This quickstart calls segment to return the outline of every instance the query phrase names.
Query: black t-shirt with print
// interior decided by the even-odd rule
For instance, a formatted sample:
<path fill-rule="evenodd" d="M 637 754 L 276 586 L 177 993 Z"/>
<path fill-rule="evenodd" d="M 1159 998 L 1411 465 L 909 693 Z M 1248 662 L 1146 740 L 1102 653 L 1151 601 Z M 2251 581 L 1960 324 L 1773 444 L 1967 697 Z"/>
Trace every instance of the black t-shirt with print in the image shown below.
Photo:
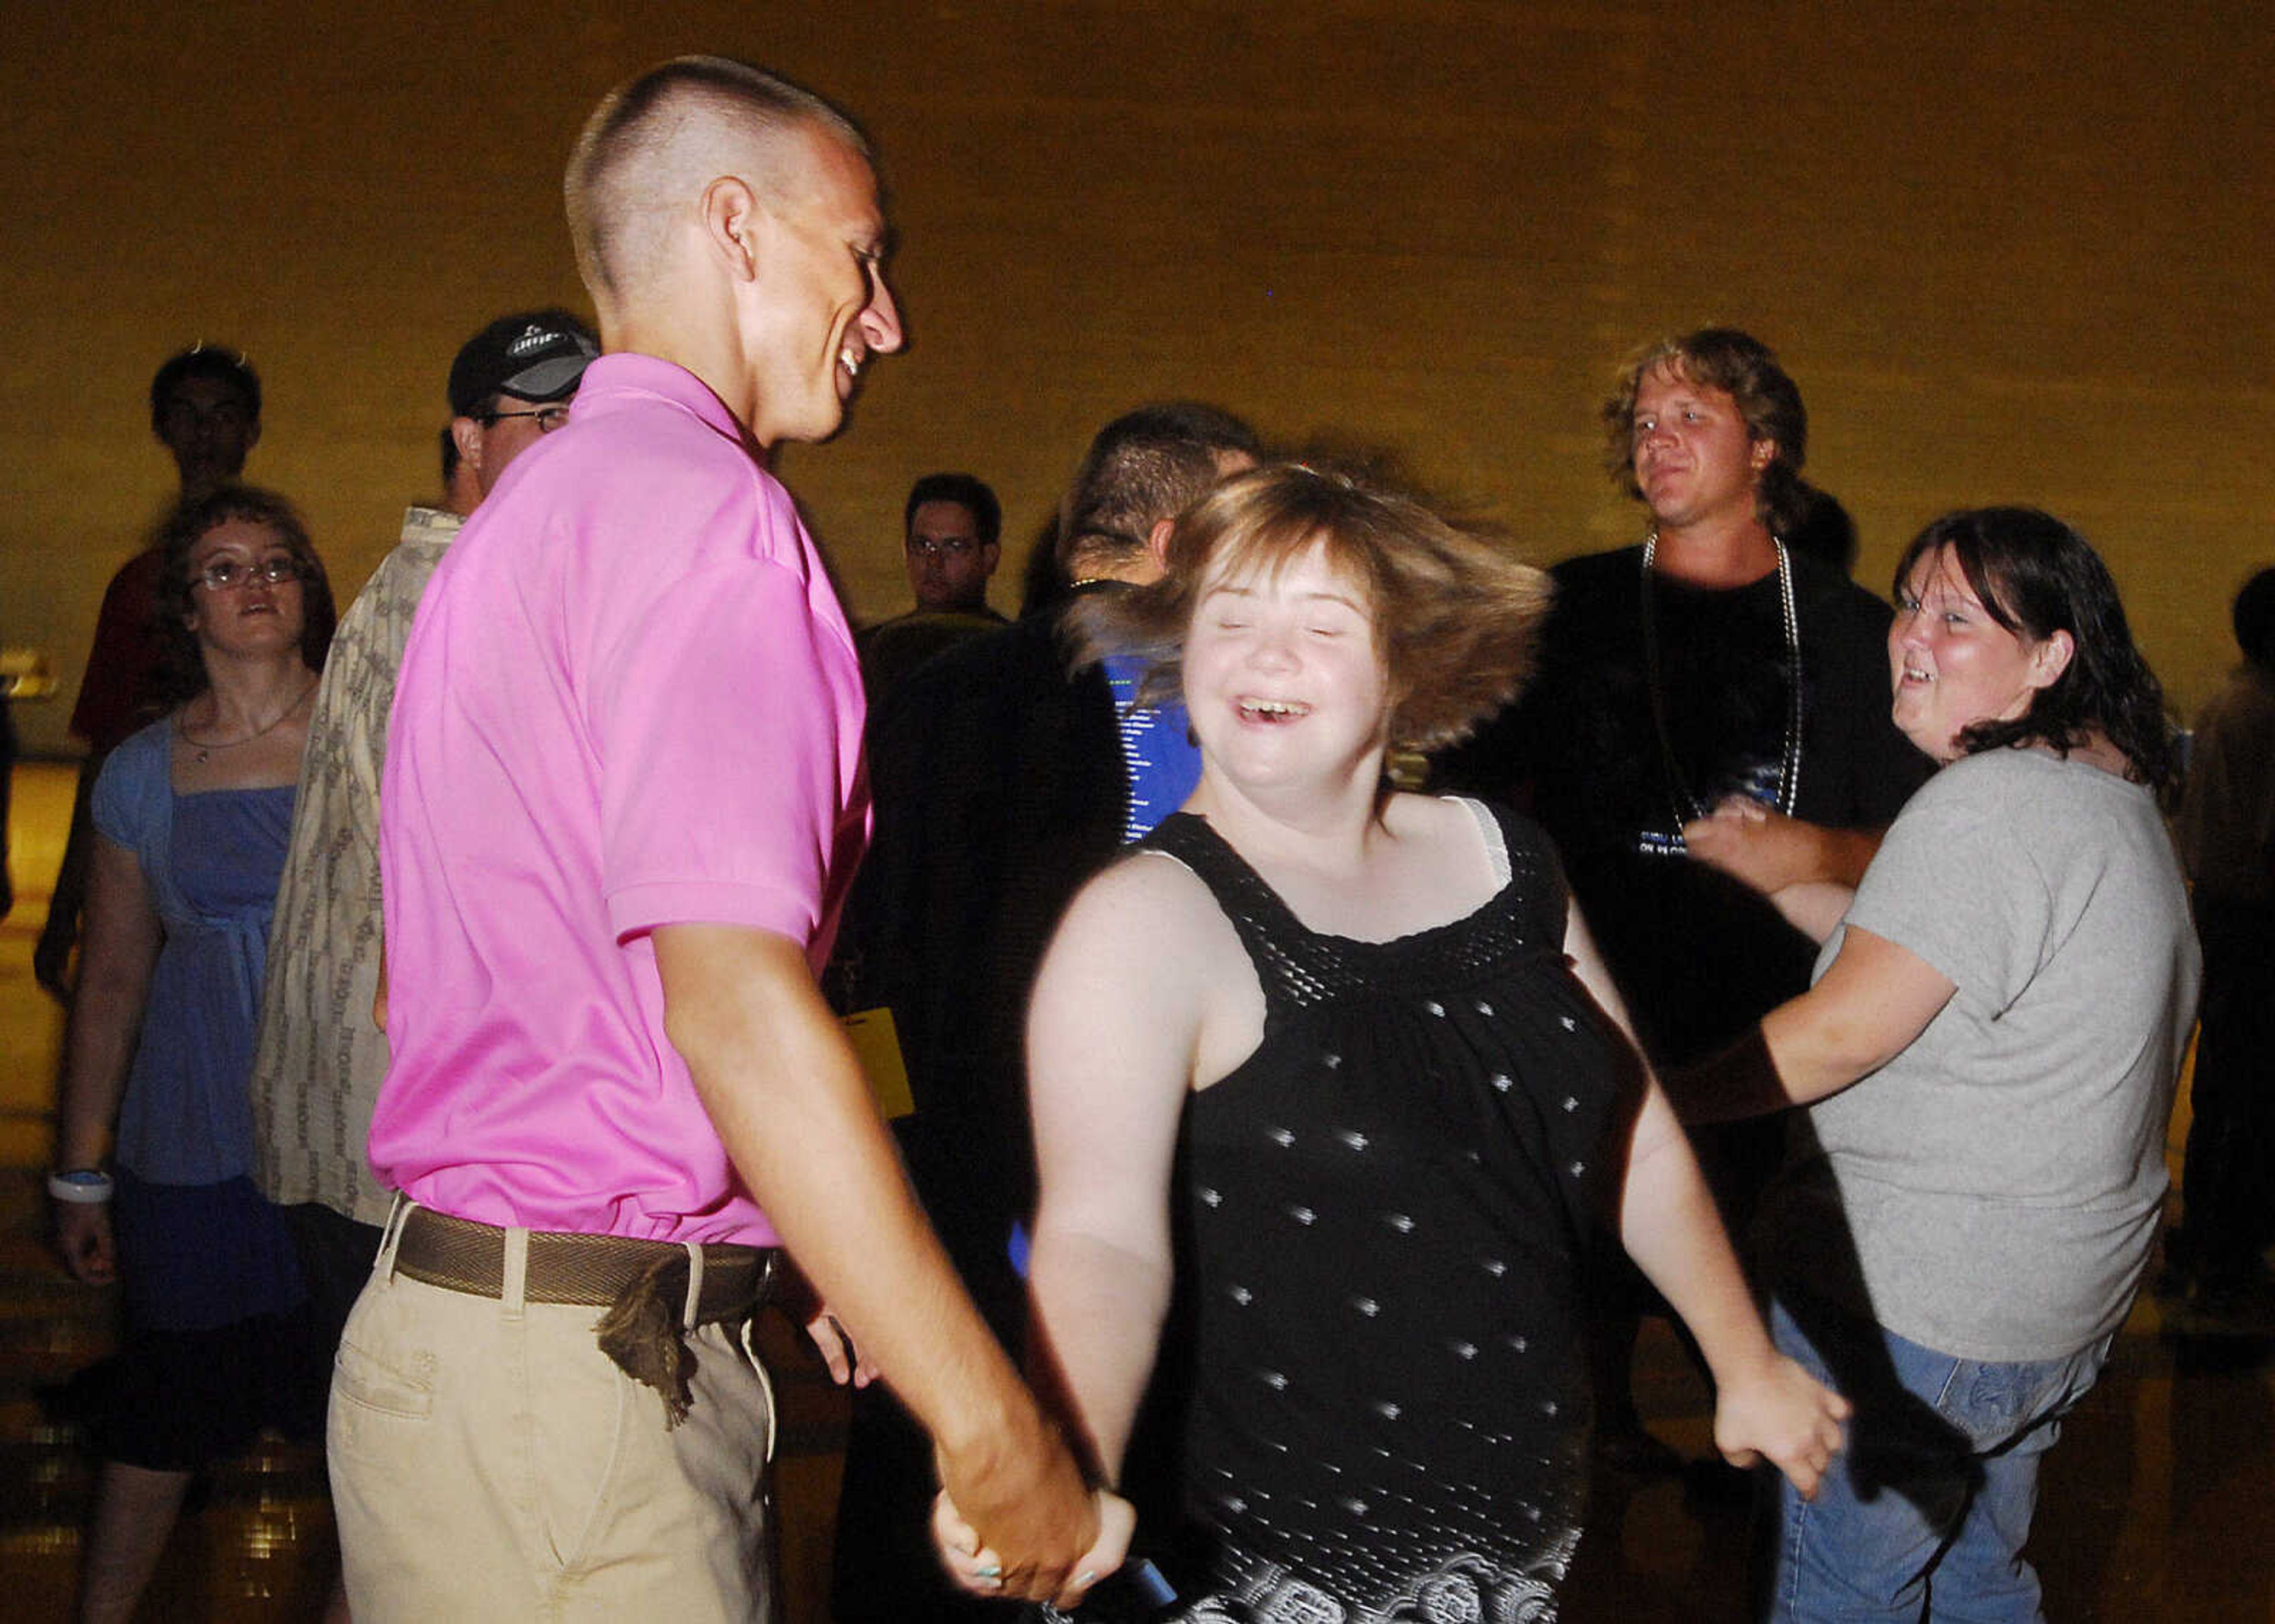
<path fill-rule="evenodd" d="M 1644 644 L 1640 548 L 1568 560 L 1553 570 L 1558 595 L 1544 635 L 1539 672 L 1522 699 L 1437 763 L 1443 785 L 1529 807 L 1557 842 L 1574 891 L 1653 1061 L 1665 1067 L 1704 1059 L 1807 985 L 1817 947 L 1750 888 L 1670 850 L 1687 799 L 1706 808 L 1733 791 L 1774 801 L 1785 767 L 1792 696 L 1791 665 L 1776 572 L 1738 589 L 1704 589 L 1655 575 L 1650 580 L 1664 739 L 1652 706 L 1652 675 Z M 1792 572 L 1801 647 L 1802 720 L 1795 816 L 1832 827 L 1885 827 L 1932 766 L 1892 724 L 1886 605 L 1828 567 L 1795 555 Z"/>

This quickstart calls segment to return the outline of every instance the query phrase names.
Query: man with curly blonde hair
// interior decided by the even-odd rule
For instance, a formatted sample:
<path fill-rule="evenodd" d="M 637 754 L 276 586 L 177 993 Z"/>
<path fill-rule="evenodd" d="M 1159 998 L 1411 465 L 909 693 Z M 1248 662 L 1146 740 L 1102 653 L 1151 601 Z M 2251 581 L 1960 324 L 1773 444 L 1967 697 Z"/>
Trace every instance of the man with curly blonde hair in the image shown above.
<path fill-rule="evenodd" d="M 1646 1052 L 1661 1070 L 1705 1058 L 1808 983 L 1817 943 L 1780 910 L 1824 906 L 1860 877 L 1882 831 L 1930 767 L 1892 725 L 1885 646 L 1888 606 L 1780 539 L 1801 515 L 1808 419 L 1799 390 L 1766 344 L 1735 329 L 1706 329 L 1647 345 L 1627 364 L 1602 412 L 1609 472 L 1644 508 L 1645 539 L 1637 546 L 1568 560 L 1553 570 L 1558 598 L 1544 633 L 1540 673 L 1521 701 L 1439 763 L 1448 783 L 1531 807 L 1554 839 Z M 1644 1431 L 1628 1394 L 1635 1305 L 1606 1294 L 1597 1354 L 1600 1446 L 1613 1462 L 1671 1468 L 1675 1457 Z M 1747 1125 L 1704 1140 L 1700 1151 L 1733 1234 L 1742 1234 L 1754 1196 L 1779 1157 L 1781 1129 Z"/>

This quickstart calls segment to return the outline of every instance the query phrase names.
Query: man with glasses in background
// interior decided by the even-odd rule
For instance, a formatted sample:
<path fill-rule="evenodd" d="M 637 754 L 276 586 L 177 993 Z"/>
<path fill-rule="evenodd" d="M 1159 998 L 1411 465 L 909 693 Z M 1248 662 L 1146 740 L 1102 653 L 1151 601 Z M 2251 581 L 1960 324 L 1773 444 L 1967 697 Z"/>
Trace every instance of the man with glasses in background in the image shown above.
<path fill-rule="evenodd" d="M 447 391 L 453 415 L 448 432 L 458 465 L 470 473 L 477 489 L 472 502 L 453 510 L 462 520 L 498 480 L 510 463 L 542 435 L 565 425 L 585 366 L 600 354 L 597 341 L 584 322 L 568 312 L 555 308 L 504 316 L 485 327 L 462 347 L 450 370 Z M 446 484 L 456 471 L 450 452 L 445 452 Z"/>
<path fill-rule="evenodd" d="M 936 472 L 916 480 L 905 501 L 903 524 L 905 565 L 916 603 L 912 611 L 866 628 L 857 639 L 866 691 L 873 706 L 881 705 L 901 679 L 933 655 L 972 636 L 1009 624 L 986 601 L 986 587 L 1000 562 L 1001 509 L 995 495 L 986 484 L 967 472 Z"/>

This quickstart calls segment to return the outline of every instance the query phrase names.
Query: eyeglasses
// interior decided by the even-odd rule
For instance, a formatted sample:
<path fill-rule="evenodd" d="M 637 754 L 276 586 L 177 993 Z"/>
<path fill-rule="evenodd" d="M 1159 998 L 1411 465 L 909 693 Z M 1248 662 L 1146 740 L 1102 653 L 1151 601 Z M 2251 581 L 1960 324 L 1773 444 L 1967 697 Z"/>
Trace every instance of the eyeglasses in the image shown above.
<path fill-rule="evenodd" d="M 941 538 L 912 536 L 906 542 L 907 551 L 927 558 L 941 557 L 960 560 L 981 548 L 986 544 L 975 539 L 961 536 Z"/>
<path fill-rule="evenodd" d="M 567 404 L 555 404 L 525 411 L 495 411 L 484 414 L 476 419 L 484 428 L 493 426 L 498 421 L 510 419 L 530 419 L 534 420 L 540 434 L 548 434 L 566 425 L 570 416 L 570 408 Z"/>
<path fill-rule="evenodd" d="M 275 553 L 252 563 L 225 557 L 211 560 L 197 574 L 193 581 L 215 592 L 225 592 L 256 583 L 274 586 L 306 578 L 307 571 L 300 561 L 285 553 Z"/>

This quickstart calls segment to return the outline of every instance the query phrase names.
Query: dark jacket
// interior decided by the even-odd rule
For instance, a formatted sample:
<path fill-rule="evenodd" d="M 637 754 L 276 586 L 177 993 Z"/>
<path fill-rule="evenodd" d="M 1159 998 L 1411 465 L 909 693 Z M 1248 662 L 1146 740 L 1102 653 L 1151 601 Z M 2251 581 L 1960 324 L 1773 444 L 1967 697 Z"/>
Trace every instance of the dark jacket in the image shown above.
<path fill-rule="evenodd" d="M 903 1137 L 920 1189 L 937 1207 L 916 1144 L 946 1139 L 941 1149 L 998 1188 L 988 1205 L 1023 1217 L 1032 1200 L 1033 1175 L 1024 1066 L 1024 1029 L 1028 997 L 1044 950 L 1073 893 L 1119 850 L 1128 792 L 1113 702 L 1103 671 L 1094 666 L 1071 671 L 1058 637 L 1060 605 L 953 647 L 911 673 L 873 722 L 870 746 L 875 835 L 849 912 L 847 963 L 853 1003 L 892 1008 L 919 1119 Z"/>

